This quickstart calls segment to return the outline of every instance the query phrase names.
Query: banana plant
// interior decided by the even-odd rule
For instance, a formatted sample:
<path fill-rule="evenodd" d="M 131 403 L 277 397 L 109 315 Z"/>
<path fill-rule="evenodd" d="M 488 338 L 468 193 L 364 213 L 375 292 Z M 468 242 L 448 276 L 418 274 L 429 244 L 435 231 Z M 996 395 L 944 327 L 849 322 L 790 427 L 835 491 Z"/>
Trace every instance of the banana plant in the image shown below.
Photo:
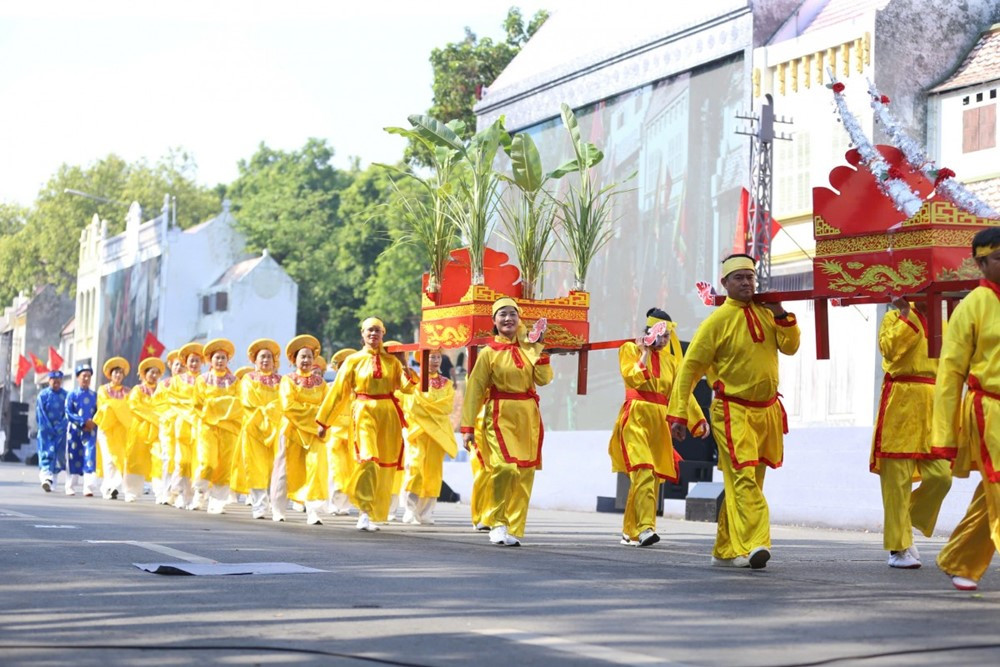
<path fill-rule="evenodd" d="M 552 234 L 557 204 L 543 187 L 551 176 L 544 173 L 539 152 L 530 135 L 522 132 L 515 135 L 506 151 L 511 161 L 511 178 L 504 178 L 515 187 L 509 188 L 500 202 L 500 218 L 504 228 L 504 235 L 513 247 L 521 271 L 522 297 L 532 300 L 538 296 L 543 265 L 553 249 L 554 241 Z"/>
<path fill-rule="evenodd" d="M 385 131 L 419 141 L 428 148 L 431 156 L 431 172 L 425 176 L 396 166 L 383 164 L 378 165 L 401 177 L 411 179 L 422 186 L 423 197 L 406 196 L 398 187 L 395 179 L 390 180 L 395 195 L 395 203 L 401 207 L 408 230 L 398 238 L 397 243 L 411 243 L 423 248 L 429 264 L 427 291 L 433 300 L 439 292 L 444 268 L 449 259 L 450 252 L 457 246 L 457 237 L 450 213 L 451 202 L 457 186 L 458 159 L 464 147 L 458 133 L 464 130 L 464 123 L 458 119 L 444 125 L 431 117 L 414 115 L 408 118 L 413 128 L 388 127 Z"/>
<path fill-rule="evenodd" d="M 566 251 L 574 271 L 574 290 L 584 291 L 588 269 L 595 256 L 613 237 L 613 227 L 616 220 L 613 214 L 613 199 L 631 190 L 619 187 L 636 176 L 635 171 L 620 183 L 613 183 L 600 187 L 594 181 L 592 170 L 604 157 L 603 152 L 593 144 L 582 140 L 579 124 L 571 108 L 564 103 L 560 106 L 562 121 L 569 134 L 575 157 L 548 174 L 551 179 L 574 173 L 579 175 L 578 181 L 571 185 L 565 198 L 557 201 L 557 239 Z"/>

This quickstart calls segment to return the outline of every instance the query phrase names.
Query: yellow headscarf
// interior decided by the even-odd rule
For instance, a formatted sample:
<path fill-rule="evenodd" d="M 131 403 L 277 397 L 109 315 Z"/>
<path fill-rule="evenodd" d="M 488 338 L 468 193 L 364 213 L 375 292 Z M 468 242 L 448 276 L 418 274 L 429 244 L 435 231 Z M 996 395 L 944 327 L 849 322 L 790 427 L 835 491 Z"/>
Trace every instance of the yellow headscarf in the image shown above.
<path fill-rule="evenodd" d="M 378 326 L 384 333 L 386 330 L 384 323 L 379 318 L 375 317 L 369 317 L 364 320 L 361 324 L 361 332 L 373 326 Z"/>
<path fill-rule="evenodd" d="M 735 271 L 740 270 L 747 270 L 755 271 L 755 262 L 751 258 L 744 256 L 734 256 L 725 260 L 722 265 L 722 278 L 724 278 Z"/>
<path fill-rule="evenodd" d="M 977 248 L 974 255 L 976 259 L 984 258 L 990 255 L 997 250 L 1000 250 L 1000 245 L 992 245 L 988 246 L 981 246 Z"/>
<path fill-rule="evenodd" d="M 492 306 L 492 310 L 491 317 L 495 317 L 497 313 L 501 308 L 508 307 L 514 307 L 520 317 L 521 313 L 521 309 L 515 300 L 509 297 L 502 297 L 497 299 Z"/>
<path fill-rule="evenodd" d="M 670 353 L 674 359 L 678 368 L 682 360 L 683 355 L 679 339 L 676 333 L 676 322 L 653 316 L 647 316 L 646 327 L 651 328 L 656 324 L 660 322 L 665 322 L 667 329 L 667 334 Z"/>

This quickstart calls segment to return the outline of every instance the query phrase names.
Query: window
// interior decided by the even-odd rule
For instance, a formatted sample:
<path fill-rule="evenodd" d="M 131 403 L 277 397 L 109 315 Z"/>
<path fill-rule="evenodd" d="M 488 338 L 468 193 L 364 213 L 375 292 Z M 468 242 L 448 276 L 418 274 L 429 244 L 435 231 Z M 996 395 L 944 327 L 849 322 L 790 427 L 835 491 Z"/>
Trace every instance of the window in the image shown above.
<path fill-rule="evenodd" d="M 206 295 L 202 297 L 202 314 L 206 315 L 211 314 L 212 310 L 212 299 L 211 295 Z"/>
<path fill-rule="evenodd" d="M 218 292 L 214 295 L 215 297 L 215 310 L 218 312 L 223 312 L 227 311 L 228 307 L 228 294 L 225 292 Z"/>
<path fill-rule="evenodd" d="M 996 103 L 963 110 L 963 154 L 996 147 Z"/>

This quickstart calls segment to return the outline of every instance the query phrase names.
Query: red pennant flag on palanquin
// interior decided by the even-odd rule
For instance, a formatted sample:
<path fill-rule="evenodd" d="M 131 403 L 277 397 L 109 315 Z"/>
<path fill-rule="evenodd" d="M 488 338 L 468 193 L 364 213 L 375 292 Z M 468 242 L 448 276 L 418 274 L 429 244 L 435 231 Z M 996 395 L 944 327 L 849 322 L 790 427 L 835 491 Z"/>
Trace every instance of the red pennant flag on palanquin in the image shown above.
<path fill-rule="evenodd" d="M 165 347 L 150 330 L 147 333 L 143 343 L 142 351 L 140 357 L 140 361 L 150 357 L 160 357 L 165 349 Z"/>
<path fill-rule="evenodd" d="M 44 362 L 40 359 L 33 353 L 29 353 L 30 358 L 36 375 L 48 373 L 49 370 L 46 366 Z"/>
<path fill-rule="evenodd" d="M 54 347 L 50 346 L 48 351 L 49 369 L 52 371 L 61 369 L 64 360 L 55 349 Z"/>
<path fill-rule="evenodd" d="M 32 368 L 32 364 L 23 354 L 19 355 L 17 372 L 15 380 L 15 385 L 20 385 L 27 374 Z"/>

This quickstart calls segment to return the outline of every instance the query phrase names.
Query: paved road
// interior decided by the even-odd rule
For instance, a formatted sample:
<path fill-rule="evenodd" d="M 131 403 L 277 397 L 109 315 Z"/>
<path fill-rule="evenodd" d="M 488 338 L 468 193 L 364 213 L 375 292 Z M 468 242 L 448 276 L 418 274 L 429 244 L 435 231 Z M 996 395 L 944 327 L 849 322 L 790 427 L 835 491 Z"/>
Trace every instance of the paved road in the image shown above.
<path fill-rule="evenodd" d="M 554 665 L 876 665 L 997 664 L 1000 660 L 1000 577 L 990 571 L 978 594 L 958 593 L 932 564 L 942 540 L 919 540 L 925 569 L 898 572 L 886 568 L 880 535 L 789 527 L 774 528 L 774 555 L 766 571 L 722 570 L 708 567 L 714 524 L 660 520 L 661 543 L 647 550 L 618 545 L 619 516 L 582 513 L 533 511 L 522 549 L 495 548 L 469 527 L 466 506 L 442 506 L 435 527 L 388 526 L 375 535 L 355 532 L 352 519 L 336 518 L 319 527 L 305 526 L 303 514 L 284 524 L 252 520 L 244 506 L 218 517 L 155 506 L 148 497 L 133 505 L 40 491 L 33 468 L 3 463 L 0 469 L 0 661 L 4 664 L 111 664 L 174 665 L 210 662 L 227 664 Z M 179 562 L 182 558 L 230 563 L 289 562 L 327 571 L 319 574 L 182 577 L 145 573 L 132 563 Z"/>

